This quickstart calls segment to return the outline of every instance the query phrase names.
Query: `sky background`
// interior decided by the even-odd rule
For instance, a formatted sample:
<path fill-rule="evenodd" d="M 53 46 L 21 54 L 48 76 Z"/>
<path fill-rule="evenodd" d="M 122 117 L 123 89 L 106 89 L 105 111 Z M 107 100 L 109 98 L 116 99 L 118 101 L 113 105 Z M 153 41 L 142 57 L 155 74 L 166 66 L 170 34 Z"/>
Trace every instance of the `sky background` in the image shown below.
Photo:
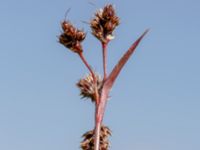
<path fill-rule="evenodd" d="M 166 1 L 154 0 L 125 0 L 121 1 L 117 0 L 91 0 L 57 0 L 53 1 L 47 0 L 0 0 L 0 7 L 0 131 L 0 150 L 78 150 L 82 134 L 93 128 L 94 124 L 93 118 L 94 108 L 90 101 L 80 100 L 79 91 L 74 84 L 88 72 L 77 56 L 58 43 L 57 37 L 61 32 L 60 24 L 68 8 L 72 8 L 67 17 L 78 27 L 84 29 L 88 34 L 83 44 L 85 56 L 96 72 L 102 73 L 101 44 L 91 35 L 89 26 L 81 21 L 89 21 L 92 17 L 94 12 L 108 3 L 114 4 L 121 19 L 121 24 L 115 32 L 116 38 L 109 44 L 108 59 L 108 70 L 111 70 L 121 56 L 135 40 L 147 27 L 151 30 L 139 46 L 134 54 L 121 73 L 111 92 L 111 99 L 107 106 L 104 123 L 111 128 L 113 134 L 111 138 L 111 150 L 200 150 L 200 27 L 200 0 L 170 0 Z M 92 1 L 95 6 L 88 3 Z"/>

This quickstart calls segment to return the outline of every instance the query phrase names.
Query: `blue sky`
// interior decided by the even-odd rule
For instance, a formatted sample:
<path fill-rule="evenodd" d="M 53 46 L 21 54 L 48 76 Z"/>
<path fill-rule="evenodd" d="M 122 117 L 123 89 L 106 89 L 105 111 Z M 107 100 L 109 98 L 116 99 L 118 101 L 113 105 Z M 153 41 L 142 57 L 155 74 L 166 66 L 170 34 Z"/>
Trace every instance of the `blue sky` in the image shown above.
<path fill-rule="evenodd" d="M 141 0 L 131 1 L 127 0 L 119 1 L 115 0 L 107 1 L 103 0 L 99 1 L 91 0 L 96 6 L 90 5 L 87 0 L 80 1 L 76 0 L 59 0 L 55 1 L 41 0 L 0 0 L 0 16 L 1 20 L 0 35 L 0 117 L 0 150 L 72 150 L 79 149 L 79 143 L 83 133 L 93 128 L 94 124 L 93 117 L 94 107 L 89 101 L 80 100 L 79 91 L 75 86 L 76 82 L 88 72 L 76 55 L 72 53 L 57 42 L 57 36 L 61 32 L 60 24 L 67 9 L 71 8 L 68 18 L 78 27 L 82 28 L 88 33 L 84 44 L 85 54 L 88 60 L 95 70 L 102 74 L 101 48 L 98 41 L 91 35 L 89 26 L 81 21 L 89 21 L 96 10 L 108 3 L 114 4 L 121 19 L 121 24 L 115 32 L 116 38 L 109 46 L 108 59 L 108 70 L 112 69 L 116 62 L 130 45 L 147 27 L 151 29 L 121 73 L 111 92 L 111 99 L 108 104 L 104 123 L 112 129 L 113 133 L 111 140 L 111 150 L 186 150 L 190 149 L 195 150 L 200 149 L 200 68 L 200 40 L 200 2 L 196 0 L 170 0 L 166 1 L 152 0 L 147 1 Z"/>

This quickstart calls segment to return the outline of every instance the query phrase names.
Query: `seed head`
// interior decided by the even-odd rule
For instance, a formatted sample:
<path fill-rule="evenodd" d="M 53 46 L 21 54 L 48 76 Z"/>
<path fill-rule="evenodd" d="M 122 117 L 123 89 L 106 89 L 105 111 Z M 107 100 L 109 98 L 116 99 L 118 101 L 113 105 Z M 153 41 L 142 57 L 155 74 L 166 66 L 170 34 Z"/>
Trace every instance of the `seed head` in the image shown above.
<path fill-rule="evenodd" d="M 110 4 L 108 5 L 107 5 L 102 9 L 96 12 L 95 17 L 91 20 L 90 25 L 92 30 L 92 34 L 98 39 L 102 42 L 104 42 L 104 43 L 114 38 L 113 33 L 114 29 L 119 25 L 119 19 L 116 15 L 115 11 L 112 5 Z"/>
<path fill-rule="evenodd" d="M 82 150 L 94 150 L 94 130 L 93 130 L 86 132 L 82 137 L 84 138 L 82 142 L 81 141 L 81 146 Z M 101 126 L 100 137 L 100 150 L 108 150 L 109 146 L 109 142 L 108 138 L 111 134 L 111 132 L 109 128 L 105 126 Z"/>
<path fill-rule="evenodd" d="M 102 86 L 102 78 L 99 76 L 101 75 L 95 74 L 96 78 L 96 82 L 98 83 L 94 83 L 94 82 L 93 78 L 91 74 L 88 75 L 82 79 L 81 78 L 77 84 L 76 84 L 77 86 L 80 90 L 80 94 L 82 97 L 83 98 L 90 98 L 93 103 L 95 100 L 95 87 L 97 84 L 97 89 L 99 93 L 100 94 Z"/>
<path fill-rule="evenodd" d="M 59 42 L 74 52 L 79 53 L 81 53 L 83 49 L 82 48 L 81 42 L 85 39 L 86 34 L 83 31 L 76 28 L 68 21 L 63 21 L 61 24 L 62 30 L 63 28 L 63 32 L 59 37 Z"/>

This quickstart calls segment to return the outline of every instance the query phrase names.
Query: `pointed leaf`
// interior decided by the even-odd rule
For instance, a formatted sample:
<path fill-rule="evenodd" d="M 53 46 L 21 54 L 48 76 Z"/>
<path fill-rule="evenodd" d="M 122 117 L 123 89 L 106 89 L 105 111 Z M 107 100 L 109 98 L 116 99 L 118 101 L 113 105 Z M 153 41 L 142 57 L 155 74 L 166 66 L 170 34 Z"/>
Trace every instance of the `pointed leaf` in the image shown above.
<path fill-rule="evenodd" d="M 107 90 L 106 89 L 107 93 L 112 87 L 115 81 L 121 70 L 128 60 L 135 50 L 137 46 L 138 46 L 140 42 L 147 33 L 150 30 L 146 30 L 131 46 L 125 53 L 121 58 L 116 66 L 115 66 L 110 74 L 107 79 L 104 85 Z"/>

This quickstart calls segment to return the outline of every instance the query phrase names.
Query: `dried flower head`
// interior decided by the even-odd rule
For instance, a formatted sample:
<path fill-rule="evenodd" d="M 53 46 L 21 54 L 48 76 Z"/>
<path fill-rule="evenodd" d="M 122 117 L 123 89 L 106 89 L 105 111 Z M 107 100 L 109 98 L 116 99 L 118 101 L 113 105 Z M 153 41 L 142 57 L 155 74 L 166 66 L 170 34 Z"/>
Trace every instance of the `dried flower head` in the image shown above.
<path fill-rule="evenodd" d="M 93 130 L 86 132 L 83 136 L 84 139 L 83 140 L 81 143 L 81 146 L 82 150 L 94 150 L 94 130 Z M 105 126 L 101 126 L 100 137 L 100 150 L 108 150 L 109 146 L 109 142 L 108 138 L 111 134 L 111 132 L 109 128 Z"/>
<path fill-rule="evenodd" d="M 112 5 L 110 4 L 108 5 L 107 5 L 102 9 L 96 12 L 95 17 L 91 20 L 90 25 L 92 30 L 92 34 L 98 39 L 102 42 L 106 43 L 108 41 L 114 38 L 113 33 L 114 29 L 119 25 L 119 19 L 116 15 L 115 11 Z"/>
<path fill-rule="evenodd" d="M 63 21 L 61 24 L 62 30 L 63 28 L 63 32 L 59 37 L 59 42 L 74 52 L 78 53 L 82 52 L 82 47 L 81 43 L 85 38 L 86 34 L 83 31 L 76 28 L 68 21 Z"/>
<path fill-rule="evenodd" d="M 83 97 L 81 98 L 90 98 L 92 101 L 93 103 L 95 100 L 95 87 L 97 84 L 97 89 L 99 92 L 100 94 L 102 86 L 102 82 L 103 82 L 101 77 L 99 76 L 101 75 L 95 74 L 96 78 L 96 82 L 98 83 L 94 83 L 94 82 L 93 78 L 91 74 L 90 74 L 88 75 L 82 79 L 81 78 L 77 84 L 78 89 L 79 88 L 81 93 L 79 94 Z"/>

